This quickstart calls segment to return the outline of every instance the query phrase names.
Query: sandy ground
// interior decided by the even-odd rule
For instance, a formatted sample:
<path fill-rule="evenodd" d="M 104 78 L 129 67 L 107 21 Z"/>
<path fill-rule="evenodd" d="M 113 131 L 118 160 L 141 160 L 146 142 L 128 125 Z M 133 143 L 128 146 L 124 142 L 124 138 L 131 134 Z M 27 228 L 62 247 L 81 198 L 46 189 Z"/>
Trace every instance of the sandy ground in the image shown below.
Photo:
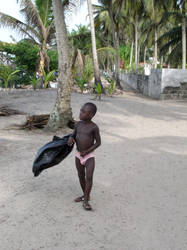
<path fill-rule="evenodd" d="M 96 166 L 91 201 L 93 211 L 89 212 L 82 209 L 82 205 L 73 201 L 81 192 L 74 163 L 74 153 L 70 154 L 61 164 L 45 171 L 39 177 L 34 178 L 31 169 L 37 150 L 52 138 L 53 134 L 47 134 L 42 131 L 31 131 L 9 130 L 4 129 L 9 125 L 22 122 L 26 116 L 0 117 L 0 250 L 148 250 L 187 250 L 187 244 L 187 107 L 187 102 L 171 101 L 157 101 L 142 97 L 130 92 L 126 92 L 122 95 L 113 98 L 105 97 L 102 102 L 96 101 L 98 112 L 94 120 L 100 127 L 102 139 L 102 146 L 96 150 Z M 9 104 L 13 107 L 31 114 L 49 113 L 54 104 L 56 96 L 56 90 L 45 90 L 33 92 L 31 91 L 0 97 L 0 104 Z M 72 96 L 72 106 L 75 119 L 78 119 L 79 110 L 81 105 L 90 100 L 92 96 L 75 93 Z M 57 135 L 63 136 L 67 131 L 57 133 Z"/>

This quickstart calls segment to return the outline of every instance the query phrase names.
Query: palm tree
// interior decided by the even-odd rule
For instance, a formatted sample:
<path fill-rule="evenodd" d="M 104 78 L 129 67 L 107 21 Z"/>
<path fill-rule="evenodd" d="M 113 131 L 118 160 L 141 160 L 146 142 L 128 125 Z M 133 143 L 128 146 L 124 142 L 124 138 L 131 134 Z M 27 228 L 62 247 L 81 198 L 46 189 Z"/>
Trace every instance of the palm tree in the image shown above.
<path fill-rule="evenodd" d="M 72 48 L 76 50 L 78 49 L 80 50 L 82 55 L 86 55 L 89 54 L 90 51 L 92 46 L 91 41 L 91 33 L 88 27 L 83 25 L 77 25 L 77 30 L 74 30 L 74 28 L 68 36 L 70 41 L 70 43 Z"/>
<path fill-rule="evenodd" d="M 99 49 L 98 54 L 99 61 L 102 65 L 104 70 L 105 70 L 110 74 L 111 69 L 112 70 L 114 63 L 114 57 L 113 48 L 111 43 L 112 39 L 111 32 L 111 24 L 108 12 L 105 6 L 103 5 L 94 5 L 94 13 L 96 14 L 94 19 L 96 31 L 100 38 L 102 42 L 102 48 Z M 112 50 L 112 54 L 111 52 Z"/>
<path fill-rule="evenodd" d="M 180 2 L 182 11 L 182 68 L 185 69 L 186 67 L 186 52 L 187 54 L 186 47 L 186 33 L 187 35 L 186 28 L 186 7 L 185 2 L 186 2 L 185 0 L 181 0 Z"/>
<path fill-rule="evenodd" d="M 141 21 L 144 17 L 145 19 L 145 10 L 143 0 L 129 0 L 131 1 L 127 1 L 126 6 L 125 16 L 124 16 L 126 20 L 128 19 L 129 24 L 132 24 L 134 29 L 134 34 L 135 52 L 135 68 L 137 71 L 138 63 L 138 41 L 140 36 L 139 32 Z"/>
<path fill-rule="evenodd" d="M 53 42 L 54 38 L 55 29 L 54 28 L 54 22 L 52 12 L 52 4 L 51 0 L 35 0 L 35 5 L 32 0 L 19 0 L 21 9 L 20 11 L 25 19 L 25 23 L 15 18 L 4 13 L 0 12 L 0 22 L 1 26 L 8 27 L 18 31 L 22 35 L 28 40 L 39 47 L 40 60 L 38 66 L 38 71 L 41 76 L 43 75 L 42 70 L 44 67 L 46 72 L 49 72 L 49 58 L 47 54 L 47 47 Z"/>
<path fill-rule="evenodd" d="M 143 31 L 147 33 L 147 40 L 152 40 L 152 36 L 154 39 L 153 43 L 154 45 L 154 51 L 153 62 L 154 68 L 157 68 L 158 56 L 158 40 L 159 28 L 163 23 L 163 17 L 165 13 L 165 7 L 166 7 L 162 0 L 144 0 L 144 5 L 146 9 L 147 13 L 147 14 L 149 17 L 149 21 L 147 22 L 146 23 L 147 28 Z"/>
<path fill-rule="evenodd" d="M 160 46 L 160 49 L 161 55 L 165 55 L 168 54 L 168 62 L 171 62 L 173 66 L 177 67 L 177 65 L 181 65 L 181 58 L 182 60 L 182 68 L 185 69 L 183 63 L 184 65 L 185 56 L 182 51 L 182 26 L 181 22 L 182 18 L 182 14 L 179 12 L 180 13 L 175 13 L 175 19 L 173 20 L 174 24 L 173 25 L 172 21 L 170 17 L 170 25 L 168 25 L 168 29 L 159 37 L 158 42 Z M 187 23 L 187 19 L 186 17 L 186 21 Z M 187 29 L 186 27 L 186 31 L 187 33 Z"/>
<path fill-rule="evenodd" d="M 159 38 L 158 41 L 160 45 L 161 43 L 161 53 L 162 55 L 167 53 L 168 52 L 169 53 L 168 57 L 168 61 L 171 62 L 175 66 L 179 65 L 177 63 L 181 64 L 180 61 L 182 58 L 182 68 L 185 69 L 186 67 L 186 35 L 187 31 L 186 22 L 187 22 L 186 9 L 185 1 L 182 0 L 180 1 L 173 0 L 171 1 L 168 0 L 167 4 L 167 8 L 165 8 L 165 15 L 163 19 L 167 21 L 167 25 L 163 33 Z"/>
<path fill-rule="evenodd" d="M 93 12 L 91 0 L 87 0 L 88 9 L 90 21 L 91 32 L 92 46 L 92 52 L 94 68 L 94 74 L 96 87 L 99 84 L 101 87 L 104 93 L 103 85 L 102 87 L 102 85 L 100 76 L 98 60 L 97 53 L 96 45 L 95 30 L 93 15 Z"/>
<path fill-rule="evenodd" d="M 120 84 L 120 76 L 119 78 L 120 72 L 120 59 L 119 40 L 119 31 L 121 16 L 121 9 L 123 5 L 124 4 L 122 0 L 100 0 L 98 1 L 102 8 L 100 8 L 100 13 L 103 12 L 108 12 L 112 34 L 113 45 L 116 51 L 115 64 L 115 75 L 116 85 L 120 88 L 122 88 Z"/>
<path fill-rule="evenodd" d="M 71 68 L 71 57 L 69 49 L 69 45 L 66 26 L 65 22 L 64 13 L 64 6 L 60 0 L 52 0 L 54 16 L 56 31 L 56 35 L 58 54 L 58 84 L 57 97 L 55 105 L 51 113 L 46 129 L 51 130 L 57 130 L 58 128 L 67 127 L 68 123 L 73 120 L 72 116 L 71 101 L 71 96 L 73 81 L 72 73 Z"/>

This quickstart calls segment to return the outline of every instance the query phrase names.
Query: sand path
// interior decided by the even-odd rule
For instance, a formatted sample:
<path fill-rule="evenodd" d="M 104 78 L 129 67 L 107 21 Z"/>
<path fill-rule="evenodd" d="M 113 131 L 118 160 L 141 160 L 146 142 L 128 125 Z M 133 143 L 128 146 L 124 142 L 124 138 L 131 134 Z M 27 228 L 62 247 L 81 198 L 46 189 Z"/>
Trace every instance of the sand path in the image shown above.
<path fill-rule="evenodd" d="M 98 112 L 94 120 L 100 127 L 102 139 L 102 145 L 96 152 L 96 168 L 91 203 L 94 210 L 90 212 L 84 211 L 81 205 L 73 202 L 74 198 L 81 193 L 74 164 L 74 157 L 73 153 L 60 164 L 54 168 L 46 170 L 39 177 L 34 178 L 31 171 L 33 161 L 37 151 L 42 145 L 51 140 L 53 134 L 46 134 L 41 131 L 4 130 L 6 126 L 16 122 L 19 123 L 24 120 L 24 116 L 0 117 L 0 250 L 142 250 L 187 250 L 187 102 L 167 101 L 156 101 L 127 92 L 123 95 L 112 98 L 106 97 L 100 102 L 95 102 L 98 107 Z M 48 113 L 54 105 L 56 93 L 53 89 L 34 92 L 30 91 L 18 94 L 1 97 L 0 104 L 11 104 L 18 109 L 33 114 Z M 72 106 L 74 115 L 76 119 L 81 105 L 90 100 L 91 96 L 74 93 L 72 97 Z M 64 136 L 59 131 L 57 135 Z"/>

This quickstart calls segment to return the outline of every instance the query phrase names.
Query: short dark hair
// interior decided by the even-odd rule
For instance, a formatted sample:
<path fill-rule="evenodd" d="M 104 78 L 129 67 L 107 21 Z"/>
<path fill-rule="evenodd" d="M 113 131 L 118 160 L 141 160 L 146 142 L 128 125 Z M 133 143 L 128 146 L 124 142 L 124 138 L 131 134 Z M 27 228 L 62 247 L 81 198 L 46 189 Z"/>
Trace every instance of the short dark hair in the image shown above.
<path fill-rule="evenodd" d="M 94 116 L 96 114 L 97 110 L 97 108 L 95 104 L 90 102 L 86 103 L 85 102 L 84 106 L 89 106 L 91 110 L 91 112 Z"/>

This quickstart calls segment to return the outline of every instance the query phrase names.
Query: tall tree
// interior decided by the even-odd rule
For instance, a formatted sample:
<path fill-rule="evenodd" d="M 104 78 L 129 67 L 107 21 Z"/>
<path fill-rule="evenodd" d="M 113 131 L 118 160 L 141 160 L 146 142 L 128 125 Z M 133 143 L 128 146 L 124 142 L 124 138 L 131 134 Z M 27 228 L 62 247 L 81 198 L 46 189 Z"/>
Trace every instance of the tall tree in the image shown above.
<path fill-rule="evenodd" d="M 139 31 L 142 17 L 143 18 L 145 18 L 145 12 L 143 0 L 128 0 L 126 4 L 126 8 L 125 15 L 128 16 L 129 23 L 133 25 L 134 30 L 134 34 L 135 52 L 135 68 L 137 71 L 138 63 L 138 46 L 139 42 L 138 41 L 140 36 Z"/>
<path fill-rule="evenodd" d="M 171 61 L 173 66 L 178 67 L 176 66 L 181 65 L 184 70 L 186 67 L 186 39 L 187 29 L 186 25 L 187 21 L 186 9 L 187 3 L 184 2 L 186 1 L 180 0 L 181 1 L 173 0 L 165 0 L 164 3 L 166 3 L 165 12 L 165 14 L 163 18 L 165 21 L 164 31 L 163 34 L 159 37 L 158 41 L 161 45 L 161 55 L 168 54 L 168 60 L 170 63 Z"/>
<path fill-rule="evenodd" d="M 96 45 L 95 30 L 93 14 L 92 4 L 91 0 L 87 0 L 88 9 L 90 21 L 91 32 L 92 46 L 92 53 L 94 66 L 94 70 L 95 84 L 100 84 L 103 90 L 103 87 L 101 81 L 99 69 L 99 67 L 97 53 Z"/>
<path fill-rule="evenodd" d="M 40 59 L 38 67 L 38 71 L 42 76 L 42 68 L 44 68 L 48 73 L 49 69 L 49 58 L 47 54 L 47 46 L 53 42 L 55 29 L 54 28 L 54 23 L 52 13 L 52 8 L 51 10 L 52 5 L 51 0 L 35 0 L 35 5 L 32 0 L 19 0 L 21 9 L 20 11 L 25 19 L 25 23 L 15 18 L 4 13 L 0 12 L 0 25 L 6 27 L 12 28 L 12 29 L 16 30 L 31 42 L 38 46 L 40 50 L 39 55 L 40 53 Z"/>
<path fill-rule="evenodd" d="M 147 22 L 147 26 L 146 31 L 148 38 L 148 40 L 152 40 L 152 36 L 154 39 L 153 38 L 154 49 L 153 64 L 154 68 L 157 68 L 158 56 L 158 38 L 159 28 L 162 23 L 162 18 L 164 14 L 163 1 L 161 0 L 144 0 L 146 10 L 149 17 L 149 22 Z"/>
<path fill-rule="evenodd" d="M 50 118 L 46 127 L 46 129 L 52 130 L 56 130 L 59 128 L 66 127 L 69 122 L 73 120 L 72 116 L 71 101 L 71 94 L 72 90 L 73 82 L 71 67 L 71 57 L 69 49 L 69 45 L 66 26 L 65 22 L 64 13 L 64 6 L 60 0 L 52 0 L 56 31 L 56 35 L 58 54 L 58 82 L 57 97 L 55 105 L 51 113 L 50 114 Z"/>
<path fill-rule="evenodd" d="M 120 55 L 119 36 L 119 26 L 121 18 L 121 9 L 123 5 L 124 2 L 121 0 L 99 0 L 98 2 L 104 7 L 100 10 L 103 11 L 107 11 L 110 19 L 111 30 L 112 34 L 113 45 L 116 51 L 114 75 L 115 76 L 116 84 L 119 88 L 122 88 L 120 84 Z"/>
<path fill-rule="evenodd" d="M 186 69 L 186 53 L 187 55 L 186 46 L 186 40 L 187 42 L 186 37 L 187 36 L 186 29 L 186 7 L 185 9 L 186 5 L 186 1 L 185 0 L 181 0 L 182 17 L 182 68 L 185 69 Z"/>

